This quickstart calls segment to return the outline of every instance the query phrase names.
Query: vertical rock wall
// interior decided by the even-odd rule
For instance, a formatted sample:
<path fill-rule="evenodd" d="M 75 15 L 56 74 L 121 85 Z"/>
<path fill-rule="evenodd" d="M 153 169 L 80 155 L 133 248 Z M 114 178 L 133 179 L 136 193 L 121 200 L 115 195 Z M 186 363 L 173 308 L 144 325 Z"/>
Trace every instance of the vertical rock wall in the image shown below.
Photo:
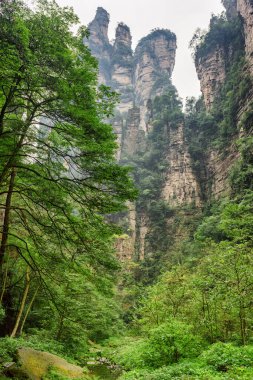
<path fill-rule="evenodd" d="M 220 93 L 221 88 L 225 81 L 226 75 L 226 55 L 224 49 L 220 46 L 216 46 L 216 48 L 212 50 L 202 57 L 196 60 L 196 68 L 199 81 L 200 79 L 201 92 L 202 92 L 205 104 L 207 110 L 211 110 L 215 100 Z"/>
<path fill-rule="evenodd" d="M 94 19 L 88 26 L 90 34 L 89 40 L 84 42 L 88 45 L 91 50 L 93 55 L 98 59 L 99 65 L 99 83 L 108 83 L 110 79 L 110 59 L 112 50 L 112 46 L 109 42 L 108 35 L 108 28 L 110 19 L 107 11 L 100 6 L 97 10 L 96 15 Z"/>
<path fill-rule="evenodd" d="M 136 112 L 136 105 L 140 110 L 140 117 L 138 130 L 146 133 L 149 116 L 148 101 L 161 93 L 165 85 L 171 77 L 175 65 L 176 43 L 176 35 L 168 30 L 155 30 L 140 41 L 134 53 L 132 50 L 132 39 L 129 27 L 123 23 L 119 23 L 116 30 L 116 35 L 114 43 L 110 44 L 108 38 L 108 34 L 109 14 L 102 8 L 98 8 L 95 18 L 89 25 L 90 37 L 86 42 L 94 55 L 98 58 L 100 69 L 100 82 L 110 86 L 120 94 L 120 102 L 116 108 L 123 121 L 122 125 L 126 125 L 126 130 L 120 133 L 119 129 L 118 114 L 117 121 L 111 123 L 116 126 L 116 132 L 119 137 L 118 141 L 124 145 L 124 152 L 129 147 L 129 154 L 133 154 L 136 150 L 138 145 L 137 139 L 134 143 L 134 138 L 138 139 L 140 135 L 132 125 L 131 117 L 128 116 L 128 111 L 132 109 L 131 114 Z M 124 143 L 121 137 L 126 135 L 128 140 Z M 127 126 L 129 120 L 131 125 Z"/>
<path fill-rule="evenodd" d="M 253 1 L 251 0 L 237 0 L 237 9 L 239 13 L 243 19 L 244 24 L 245 40 L 245 45 L 246 55 L 248 62 L 250 71 L 253 76 Z"/>
<path fill-rule="evenodd" d="M 183 124 L 179 124 L 177 128 L 169 128 L 169 142 L 167 158 L 168 168 L 166 180 L 162 193 L 163 199 L 167 201 L 172 206 L 176 207 L 182 205 L 193 205 L 197 207 L 201 207 L 201 198 L 200 196 L 201 192 L 199 186 L 198 181 L 192 168 L 191 159 L 185 139 L 184 134 L 184 128 Z"/>
<path fill-rule="evenodd" d="M 154 30 L 147 36 L 141 39 L 134 53 L 132 49 L 132 39 L 129 27 L 123 23 L 119 24 L 116 30 L 116 37 L 113 44 L 109 43 L 107 32 L 108 32 L 109 15 L 104 9 L 98 8 L 95 18 L 89 25 L 90 33 L 88 44 L 93 54 L 98 58 L 100 66 L 100 81 L 110 86 L 120 93 L 120 103 L 117 107 L 116 117 L 111 121 L 117 135 L 119 147 L 118 158 L 131 158 L 136 152 L 145 153 L 147 148 L 145 144 L 145 135 L 153 130 L 152 111 L 152 99 L 164 93 L 169 84 L 174 67 L 177 44 L 175 34 L 168 30 L 160 29 Z M 176 128 L 172 129 L 168 132 L 170 142 L 167 156 L 168 170 L 162 195 L 162 199 L 169 202 L 173 206 L 185 204 L 193 204 L 200 206 L 200 193 L 197 181 L 191 168 L 191 163 L 187 145 L 185 141 L 183 123 Z M 143 209 L 139 215 L 132 203 L 129 207 L 128 219 L 130 232 L 117 240 L 117 250 L 122 260 L 128 260 L 138 256 L 140 260 L 145 260 L 146 238 L 150 227 L 148 217 Z"/>
<path fill-rule="evenodd" d="M 146 37 L 142 38 L 137 47 L 135 53 L 134 82 L 135 94 L 135 101 L 141 110 L 141 128 L 146 131 L 147 123 L 147 103 L 149 99 L 161 94 L 166 84 L 171 77 L 174 68 L 176 51 L 177 46 L 176 43 L 176 36 L 172 33 L 166 30 L 155 30 Z"/>

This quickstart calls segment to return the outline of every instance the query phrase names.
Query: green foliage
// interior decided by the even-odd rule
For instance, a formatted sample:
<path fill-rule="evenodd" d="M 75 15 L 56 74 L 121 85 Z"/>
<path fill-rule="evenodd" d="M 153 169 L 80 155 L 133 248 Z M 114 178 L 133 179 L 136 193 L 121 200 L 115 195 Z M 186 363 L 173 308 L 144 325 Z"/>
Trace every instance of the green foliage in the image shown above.
<path fill-rule="evenodd" d="M 49 367 L 49 369 L 46 375 L 44 376 L 43 376 L 42 380 L 69 380 L 70 378 L 66 376 L 65 376 L 57 371 L 57 369 L 53 367 Z M 88 369 L 86 374 L 85 372 L 86 372 L 84 368 L 84 373 L 82 377 L 79 377 L 75 379 L 86 380 L 94 380 L 99 379 L 95 376 L 88 374 Z"/>
<path fill-rule="evenodd" d="M 117 146 L 112 128 L 106 121 L 112 114 L 118 96 L 105 85 L 98 87 L 97 78 L 97 62 L 83 43 L 88 31 L 82 26 L 75 35 L 72 30 L 78 19 L 71 8 L 61 8 L 52 0 L 39 0 L 31 10 L 21 1 L 3 1 L 0 6 L 0 25 L 2 32 L 0 38 L 0 138 L 1 144 L 0 181 L 1 187 L 0 200 L 5 219 L 1 228 L 0 258 L 1 294 L 2 301 L 0 331 L 0 336 L 26 334 L 40 336 L 51 352 L 54 348 L 50 346 L 55 339 L 66 354 L 78 359 L 88 351 L 88 340 L 100 341 L 122 327 L 119 321 L 119 309 L 114 297 L 114 285 L 119 267 L 114 250 L 114 238 L 119 229 L 109 221 L 108 215 L 125 209 L 125 200 L 135 199 L 136 193 L 128 168 L 120 166 L 114 158 Z M 51 340 L 47 337 L 50 331 Z"/>
<path fill-rule="evenodd" d="M 252 136 L 247 136 L 249 137 L 242 138 L 238 140 L 238 144 L 240 155 L 240 157 L 235 164 L 230 174 L 230 180 L 232 188 L 234 195 L 241 194 L 245 194 L 249 189 L 252 190 L 253 188 L 253 140 Z"/>
<path fill-rule="evenodd" d="M 213 345 L 206 351 L 201 355 L 202 359 L 206 362 L 206 364 L 214 368 L 215 370 L 223 372 L 227 372 L 230 368 L 235 367 L 252 367 L 253 361 L 253 346 L 237 347 L 231 344 L 217 343 Z"/>
<path fill-rule="evenodd" d="M 148 35 L 140 40 L 137 46 L 136 51 L 137 52 L 143 49 L 147 49 L 148 48 L 151 41 L 156 38 L 161 36 L 169 42 L 174 41 L 176 41 L 176 36 L 174 33 L 167 29 L 162 29 L 158 28 L 153 30 Z"/>
<path fill-rule="evenodd" d="M 132 47 L 129 47 L 123 43 L 117 43 L 113 51 L 112 60 L 112 65 L 114 65 L 118 64 L 121 66 L 127 67 L 131 68 L 133 64 L 133 60 L 132 56 L 133 54 L 131 48 Z"/>
<path fill-rule="evenodd" d="M 225 48 L 226 53 L 229 54 L 229 49 L 232 45 L 235 51 L 243 50 L 244 46 L 244 38 L 243 34 L 242 23 L 239 17 L 228 21 L 224 13 L 219 16 L 213 15 L 211 19 L 208 32 L 204 34 L 196 32 L 189 46 L 195 49 L 194 54 L 196 62 L 197 61 L 206 56 L 211 52 L 218 47 Z"/>
<path fill-rule="evenodd" d="M 151 330 L 148 342 L 148 348 L 144 354 L 144 360 L 147 366 L 151 368 L 157 368 L 166 365 L 178 362 L 181 358 L 197 357 L 201 350 L 201 346 L 200 339 L 195 335 L 193 335 L 190 327 L 183 323 L 175 320 L 170 321 L 161 325 L 155 329 Z"/>
<path fill-rule="evenodd" d="M 202 344 L 200 338 L 192 333 L 190 326 L 172 319 L 166 323 L 154 329 L 150 330 L 147 338 L 143 338 L 138 340 L 134 339 L 126 341 L 126 340 L 120 342 L 121 348 L 117 347 L 116 350 L 112 356 L 113 360 L 122 365 L 127 369 L 158 368 L 165 365 L 176 363 L 183 358 L 189 358 L 197 356 L 201 351 Z"/>
<path fill-rule="evenodd" d="M 188 362 L 184 362 L 179 364 L 171 366 L 161 368 L 154 371 L 144 371 L 146 370 L 138 371 L 132 371 L 124 375 L 119 379 L 126 380 L 134 380 L 138 379 L 143 380 L 164 380 L 177 379 L 188 380 L 192 379 L 197 380 L 217 380 L 222 378 L 217 374 L 208 368 L 203 368 L 202 363 Z"/>
<path fill-rule="evenodd" d="M 2 305 L 0 305 L 0 322 L 4 319 L 5 315 L 5 313 L 4 309 Z"/>
<path fill-rule="evenodd" d="M 13 361 L 16 357 L 16 352 L 18 348 L 23 347 L 27 347 L 37 349 L 37 350 L 50 352 L 54 354 L 59 355 L 66 358 L 66 359 L 71 361 L 70 357 L 66 355 L 65 350 L 63 345 L 53 339 L 53 337 L 46 336 L 45 332 L 37 331 L 32 334 L 32 335 L 28 337 L 24 337 L 16 339 L 7 337 L 3 338 L 0 338 L 0 355 L 2 362 L 9 362 Z"/>
<path fill-rule="evenodd" d="M 196 359 L 184 359 L 175 364 L 167 366 L 163 366 L 157 369 L 136 369 L 129 372 L 126 372 L 119 378 L 123 380 L 134 380 L 138 379 L 142 380 L 159 380 L 180 379 L 184 380 L 188 379 L 209 380 L 217 379 L 230 380 L 242 379 L 243 380 L 250 380 L 252 375 L 252 346 L 237 347 L 230 344 L 218 343 L 211 346 L 206 350 Z"/>

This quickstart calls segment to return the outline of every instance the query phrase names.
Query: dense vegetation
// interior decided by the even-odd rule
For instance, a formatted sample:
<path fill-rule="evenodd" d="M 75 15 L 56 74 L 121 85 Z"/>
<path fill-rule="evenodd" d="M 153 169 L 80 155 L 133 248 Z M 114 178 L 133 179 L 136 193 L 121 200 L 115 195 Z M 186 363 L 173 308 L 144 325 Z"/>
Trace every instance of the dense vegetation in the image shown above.
<path fill-rule="evenodd" d="M 75 36 L 70 30 L 79 21 L 71 9 L 58 7 L 54 1 L 41 0 L 37 2 L 35 10 L 31 10 L 21 1 L 3 0 L 0 6 L 0 54 L 1 58 L 0 77 L 0 170 L 1 234 L 0 257 L 0 336 L 27 336 L 28 344 L 39 345 L 47 349 L 77 358 L 86 355 L 88 340 L 97 341 L 111 336 L 120 325 L 119 311 L 114 298 L 115 275 L 119 267 L 113 251 L 113 241 L 118 229 L 108 222 L 106 215 L 121 210 L 126 200 L 134 198 L 135 192 L 127 168 L 120 167 L 115 160 L 116 142 L 111 126 L 102 121 L 111 115 L 117 96 L 106 86 L 97 87 L 97 63 L 83 43 L 87 32 L 82 26 Z"/>

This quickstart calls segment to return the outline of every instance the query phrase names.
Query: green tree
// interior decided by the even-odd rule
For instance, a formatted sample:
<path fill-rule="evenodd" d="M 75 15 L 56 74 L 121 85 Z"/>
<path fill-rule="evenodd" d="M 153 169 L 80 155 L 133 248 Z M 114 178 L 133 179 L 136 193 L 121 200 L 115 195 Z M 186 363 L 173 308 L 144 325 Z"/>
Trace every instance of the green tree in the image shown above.
<path fill-rule="evenodd" d="M 126 200 L 135 198 L 132 181 L 128 176 L 128 168 L 121 167 L 115 162 L 116 143 L 112 127 L 104 121 L 112 112 L 117 96 L 105 86 L 97 87 L 97 63 L 83 43 L 83 38 L 88 35 L 84 28 L 80 28 L 76 36 L 71 31 L 71 27 L 79 21 L 71 9 L 61 8 L 53 1 L 41 0 L 36 2 L 36 10 L 31 10 L 21 1 L 5 1 L 0 4 L 0 23 L 1 27 L 0 50 L 2 64 L 0 70 L 0 138 L 1 148 L 0 179 L 1 189 L 0 198 L 3 217 L 0 254 L 2 302 L 6 310 L 6 321 L 10 323 L 2 326 L 2 334 L 11 332 L 17 315 L 24 313 L 25 305 L 18 303 L 16 282 L 18 277 L 23 281 L 28 265 L 31 271 L 30 275 L 34 280 L 33 295 L 39 285 L 46 298 L 52 299 L 58 311 L 62 314 L 63 305 L 61 301 L 57 304 L 58 293 L 68 290 L 63 283 L 60 291 L 49 285 L 47 281 L 60 281 L 53 274 L 51 268 L 62 273 L 75 265 L 90 274 L 82 280 L 92 284 L 102 294 L 103 290 L 95 279 L 98 273 L 102 276 L 116 269 L 117 265 L 111 248 L 116 228 L 108 222 L 104 215 L 121 210 Z M 16 263 L 18 273 L 14 273 L 7 258 Z M 25 299 L 32 299 L 28 289 Z M 23 282 L 25 290 L 28 285 Z"/>

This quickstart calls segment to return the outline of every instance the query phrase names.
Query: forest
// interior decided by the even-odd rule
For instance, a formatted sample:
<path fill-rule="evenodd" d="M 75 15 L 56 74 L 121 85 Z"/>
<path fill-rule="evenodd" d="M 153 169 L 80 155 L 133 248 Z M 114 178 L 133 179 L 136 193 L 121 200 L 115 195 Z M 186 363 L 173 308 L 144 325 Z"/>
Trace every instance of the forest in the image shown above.
<path fill-rule="evenodd" d="M 23 0 L 1 0 L 0 5 L 0 307 L 0 380 L 23 379 L 39 380 L 98 379 L 140 380 L 199 379 L 249 380 L 253 378 L 253 140 L 252 132 L 253 106 L 251 101 L 238 124 L 237 114 L 250 95 L 253 84 L 248 70 L 244 47 L 243 23 L 241 19 L 230 21 L 225 14 L 212 17 L 209 29 L 205 34 L 196 31 L 191 43 L 194 59 L 198 60 L 217 46 L 225 46 L 229 62 L 226 79 L 210 111 L 206 109 L 203 99 L 188 98 L 184 108 L 172 81 L 159 77 L 156 84 L 164 83 L 164 92 L 149 101 L 152 112 L 152 130 L 145 137 L 145 149 L 117 160 L 117 140 L 111 124 L 120 95 L 111 88 L 98 82 L 99 64 L 83 41 L 90 36 L 88 29 L 82 26 L 75 33 L 73 27 L 80 22 L 71 8 L 58 6 L 54 0 L 36 0 L 36 7 L 29 7 Z M 168 168 L 167 153 L 170 142 L 169 130 L 176 131 L 180 124 L 184 126 L 193 171 L 200 184 L 202 207 L 192 204 L 177 207 L 163 199 L 162 192 Z M 230 194 L 215 200 L 205 182 L 206 152 L 212 148 L 225 157 L 232 141 L 238 152 L 238 157 L 229 173 Z M 138 245 L 131 261 L 119 260 L 116 250 L 118 240 L 128 233 L 129 227 L 126 222 L 129 203 L 135 203 L 139 215 L 145 214 L 149 221 L 144 260 L 140 260 Z M 183 238 L 177 240 L 178 229 L 184 231 Z M 137 219 L 137 232 L 140 236 L 141 221 Z"/>

